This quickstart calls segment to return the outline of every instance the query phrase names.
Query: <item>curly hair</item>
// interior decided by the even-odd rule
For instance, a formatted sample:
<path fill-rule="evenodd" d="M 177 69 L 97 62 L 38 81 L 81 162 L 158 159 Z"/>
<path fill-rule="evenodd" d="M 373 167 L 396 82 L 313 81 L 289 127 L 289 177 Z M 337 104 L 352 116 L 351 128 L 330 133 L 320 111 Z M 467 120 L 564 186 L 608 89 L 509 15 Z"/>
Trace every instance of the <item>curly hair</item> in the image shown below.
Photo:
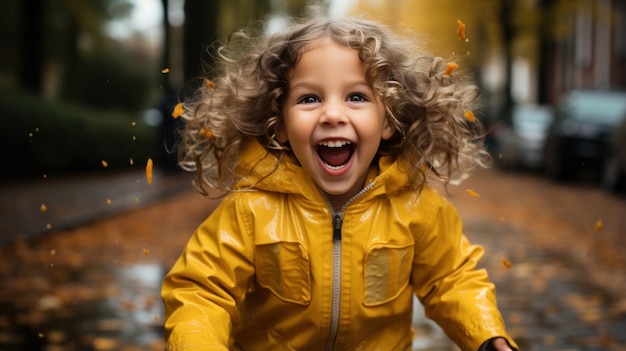
<path fill-rule="evenodd" d="M 221 72 L 214 81 L 204 78 L 194 94 L 184 101 L 184 117 L 187 121 L 179 151 L 179 162 L 184 170 L 197 171 L 196 188 L 206 196 L 210 188 L 228 192 L 243 175 L 236 173 L 241 153 L 250 141 L 255 140 L 280 158 L 288 150 L 275 139 L 274 130 L 281 122 L 282 105 L 289 88 L 288 74 L 311 44 L 328 36 L 337 43 L 356 50 L 359 57 L 367 66 L 366 80 L 381 98 L 386 110 L 386 116 L 396 131 L 392 138 L 381 143 L 379 155 L 392 155 L 402 162 L 413 187 L 421 189 L 430 174 L 447 183 L 457 176 L 463 178 L 477 166 L 489 167 L 490 158 L 482 143 L 482 128 L 478 120 L 470 121 L 464 116 L 478 96 L 478 88 L 471 84 L 463 84 L 458 75 L 445 72 L 447 64 L 444 59 L 423 54 L 414 41 L 395 34 L 377 22 L 353 18 L 336 19 L 315 17 L 295 23 L 282 33 L 257 37 L 245 31 L 234 32 L 226 44 L 218 50 L 217 61 Z"/>

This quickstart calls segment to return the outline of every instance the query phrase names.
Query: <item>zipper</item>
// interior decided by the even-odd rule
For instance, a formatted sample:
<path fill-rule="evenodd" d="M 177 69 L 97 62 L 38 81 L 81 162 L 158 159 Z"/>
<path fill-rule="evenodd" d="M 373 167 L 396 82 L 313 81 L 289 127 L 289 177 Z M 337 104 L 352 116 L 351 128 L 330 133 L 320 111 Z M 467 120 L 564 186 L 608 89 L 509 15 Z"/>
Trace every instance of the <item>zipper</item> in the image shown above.
<path fill-rule="evenodd" d="M 326 195 L 324 194 L 325 198 L 332 213 L 333 233 L 333 254 L 332 259 L 331 314 L 330 328 L 328 340 L 326 347 L 326 351 L 332 351 L 335 345 L 339 328 L 341 295 L 342 265 L 342 233 L 343 217 L 347 206 L 374 186 L 373 180 L 369 184 L 347 201 L 339 212 L 335 212 Z"/>

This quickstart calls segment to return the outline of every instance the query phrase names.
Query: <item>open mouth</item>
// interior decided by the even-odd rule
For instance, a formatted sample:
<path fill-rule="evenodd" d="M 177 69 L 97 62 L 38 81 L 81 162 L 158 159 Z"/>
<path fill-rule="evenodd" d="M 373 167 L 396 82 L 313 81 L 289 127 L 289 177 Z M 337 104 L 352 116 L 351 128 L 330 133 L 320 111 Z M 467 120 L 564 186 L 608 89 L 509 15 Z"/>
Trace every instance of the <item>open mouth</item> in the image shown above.
<path fill-rule="evenodd" d="M 320 159 L 331 169 L 338 169 L 346 165 L 350 159 L 353 153 L 355 145 L 351 142 L 346 140 L 341 140 L 339 141 L 324 141 L 318 144 L 317 151 Z"/>

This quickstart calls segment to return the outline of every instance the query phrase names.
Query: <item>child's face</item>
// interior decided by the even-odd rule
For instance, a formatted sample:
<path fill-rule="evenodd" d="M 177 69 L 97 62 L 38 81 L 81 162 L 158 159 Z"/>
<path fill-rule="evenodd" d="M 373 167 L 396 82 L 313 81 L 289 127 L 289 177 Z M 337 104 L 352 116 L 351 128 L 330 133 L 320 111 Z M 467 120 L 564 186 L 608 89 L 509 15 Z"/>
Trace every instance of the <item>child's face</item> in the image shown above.
<path fill-rule="evenodd" d="M 379 97 L 367 83 L 365 74 L 368 67 L 359 60 L 356 50 L 339 45 L 328 38 L 315 43 L 305 52 L 290 74 L 288 92 L 283 109 L 284 124 L 277 129 L 276 133 L 281 142 L 289 141 L 292 150 L 303 168 L 328 195 L 333 206 L 342 205 L 363 188 L 368 169 L 378 150 L 381 140 L 391 138 L 395 129 L 387 122 L 384 106 Z"/>

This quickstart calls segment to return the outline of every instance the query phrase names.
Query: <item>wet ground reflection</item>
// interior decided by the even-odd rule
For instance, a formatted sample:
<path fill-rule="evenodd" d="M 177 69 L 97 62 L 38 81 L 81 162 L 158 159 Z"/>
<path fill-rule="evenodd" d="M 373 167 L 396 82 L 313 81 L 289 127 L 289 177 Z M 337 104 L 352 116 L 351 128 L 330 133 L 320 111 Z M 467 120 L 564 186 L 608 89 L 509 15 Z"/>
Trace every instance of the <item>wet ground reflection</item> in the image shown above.
<path fill-rule="evenodd" d="M 163 350 L 162 313 L 159 291 L 162 278 L 165 272 L 162 267 L 152 264 L 140 264 L 124 267 L 104 267 L 58 268 L 49 266 L 36 273 L 15 271 L 0 298 L 0 350 L 61 351 L 122 350 Z"/>

